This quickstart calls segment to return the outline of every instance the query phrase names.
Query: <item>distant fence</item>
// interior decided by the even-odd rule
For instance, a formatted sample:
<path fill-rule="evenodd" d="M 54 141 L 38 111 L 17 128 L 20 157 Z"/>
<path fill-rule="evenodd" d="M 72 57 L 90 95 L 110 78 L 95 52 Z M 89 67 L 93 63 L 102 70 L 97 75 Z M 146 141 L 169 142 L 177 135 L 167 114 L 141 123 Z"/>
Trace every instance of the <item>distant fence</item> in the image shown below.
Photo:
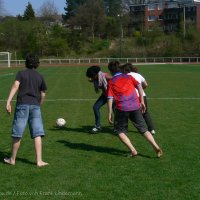
<path fill-rule="evenodd" d="M 148 58 L 90 58 L 70 59 L 54 59 L 56 58 L 50 59 L 40 59 L 41 66 L 42 65 L 59 65 L 80 64 L 106 64 L 112 61 L 117 60 L 121 62 L 122 63 L 134 63 L 138 64 L 159 63 L 200 63 L 200 57 L 150 57 Z M 24 65 L 25 60 L 11 60 L 11 65 L 12 67 L 17 66 Z M 0 63 L 4 61 L 0 60 Z"/>

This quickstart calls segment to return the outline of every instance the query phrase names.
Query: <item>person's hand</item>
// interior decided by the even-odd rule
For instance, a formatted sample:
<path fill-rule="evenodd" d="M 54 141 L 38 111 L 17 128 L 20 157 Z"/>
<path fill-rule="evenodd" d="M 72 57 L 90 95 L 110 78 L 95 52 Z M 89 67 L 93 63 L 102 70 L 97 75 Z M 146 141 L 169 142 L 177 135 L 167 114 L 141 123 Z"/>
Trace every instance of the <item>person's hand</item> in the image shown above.
<path fill-rule="evenodd" d="M 146 107 L 144 103 L 141 103 L 140 106 L 141 112 L 144 113 L 145 113 L 146 109 Z"/>
<path fill-rule="evenodd" d="M 6 110 L 10 115 L 12 110 L 11 104 L 7 104 L 6 106 Z"/>
<path fill-rule="evenodd" d="M 109 123 L 112 124 L 113 124 L 112 115 L 113 114 L 109 114 L 108 119 Z"/>

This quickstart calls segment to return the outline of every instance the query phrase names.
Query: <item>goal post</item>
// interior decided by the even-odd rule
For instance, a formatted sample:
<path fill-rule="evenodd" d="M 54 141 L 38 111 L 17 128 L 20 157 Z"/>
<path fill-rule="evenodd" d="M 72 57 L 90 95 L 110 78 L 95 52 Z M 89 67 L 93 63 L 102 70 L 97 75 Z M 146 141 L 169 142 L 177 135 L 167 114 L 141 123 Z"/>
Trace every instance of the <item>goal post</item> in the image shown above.
<path fill-rule="evenodd" d="M 11 53 L 9 52 L 0 52 L 0 66 L 5 66 L 10 67 L 11 65 Z"/>

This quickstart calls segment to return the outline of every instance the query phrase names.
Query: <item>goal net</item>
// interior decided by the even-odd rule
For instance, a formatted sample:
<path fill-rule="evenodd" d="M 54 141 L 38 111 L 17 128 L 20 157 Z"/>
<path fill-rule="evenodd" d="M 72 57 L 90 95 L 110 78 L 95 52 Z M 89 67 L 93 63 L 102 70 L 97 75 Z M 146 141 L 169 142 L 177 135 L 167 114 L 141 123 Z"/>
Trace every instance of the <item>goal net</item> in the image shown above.
<path fill-rule="evenodd" d="M 0 52 L 0 66 L 3 67 L 10 67 L 11 65 L 11 53 L 7 52 Z"/>

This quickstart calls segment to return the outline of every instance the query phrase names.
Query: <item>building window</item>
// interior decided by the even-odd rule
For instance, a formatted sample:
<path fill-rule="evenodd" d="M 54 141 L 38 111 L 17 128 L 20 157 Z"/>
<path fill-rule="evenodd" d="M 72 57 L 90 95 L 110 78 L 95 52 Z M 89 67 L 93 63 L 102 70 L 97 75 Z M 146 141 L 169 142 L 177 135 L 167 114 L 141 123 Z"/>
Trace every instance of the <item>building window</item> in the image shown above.
<path fill-rule="evenodd" d="M 146 2 L 143 0 L 133 0 L 133 4 L 137 5 L 140 4 L 144 4 Z"/>
<path fill-rule="evenodd" d="M 173 14 L 173 19 L 177 19 L 176 20 L 178 19 L 178 14 Z"/>
<path fill-rule="evenodd" d="M 148 10 L 155 10 L 155 4 L 152 4 L 152 3 L 148 5 Z"/>
<path fill-rule="evenodd" d="M 148 16 L 148 21 L 155 21 L 156 20 L 156 16 L 152 15 L 150 16 Z"/>
<path fill-rule="evenodd" d="M 163 16 L 161 15 L 159 15 L 158 18 L 158 20 L 163 20 Z"/>
<path fill-rule="evenodd" d="M 162 10 L 163 8 L 163 3 L 162 5 L 161 3 L 157 5 L 158 10 Z"/>
<path fill-rule="evenodd" d="M 170 2 L 167 4 L 167 8 L 178 8 L 179 7 L 177 2 Z"/>
<path fill-rule="evenodd" d="M 196 23 L 196 18 L 195 17 L 192 17 L 189 19 L 193 22 L 191 23 Z"/>

